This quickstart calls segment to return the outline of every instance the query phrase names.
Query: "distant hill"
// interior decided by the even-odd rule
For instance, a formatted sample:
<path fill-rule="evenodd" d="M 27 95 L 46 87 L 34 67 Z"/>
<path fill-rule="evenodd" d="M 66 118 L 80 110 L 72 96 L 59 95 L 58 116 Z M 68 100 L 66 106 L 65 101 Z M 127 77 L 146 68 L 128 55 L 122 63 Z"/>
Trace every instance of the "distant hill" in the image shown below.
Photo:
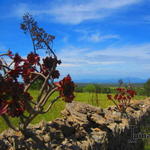
<path fill-rule="evenodd" d="M 77 83 L 94 83 L 109 84 L 114 84 L 118 83 L 118 80 L 120 79 L 112 79 L 114 78 L 110 79 L 98 79 L 92 78 L 94 79 L 85 79 L 73 80 Z M 128 83 L 144 83 L 148 80 L 146 79 L 145 79 L 134 77 L 125 77 L 127 78 L 122 78 L 123 82 Z"/>

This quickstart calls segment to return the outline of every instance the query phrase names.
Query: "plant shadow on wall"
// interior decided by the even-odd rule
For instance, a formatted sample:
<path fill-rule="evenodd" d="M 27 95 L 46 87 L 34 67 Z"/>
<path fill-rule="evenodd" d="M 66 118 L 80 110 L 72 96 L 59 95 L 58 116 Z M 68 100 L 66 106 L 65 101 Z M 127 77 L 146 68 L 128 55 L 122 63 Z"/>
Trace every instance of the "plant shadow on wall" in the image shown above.
<path fill-rule="evenodd" d="M 40 28 L 37 23 L 30 14 L 26 13 L 23 17 L 23 23 L 21 24 L 21 28 L 25 33 L 30 35 L 33 45 L 33 51 L 28 54 L 26 58 L 22 58 L 19 54 L 13 54 L 10 50 L 4 54 L 0 54 L 0 114 L 3 118 L 8 126 L 16 131 L 20 131 L 24 136 L 26 138 L 30 137 L 34 139 L 37 143 L 42 144 L 37 137 L 29 133 L 28 126 L 31 122 L 37 115 L 47 113 L 51 109 L 53 104 L 60 98 L 66 102 L 71 102 L 74 98 L 74 89 L 75 85 L 70 76 L 68 75 L 58 82 L 54 82 L 54 80 L 59 78 L 60 74 L 58 70 L 56 69 L 57 65 L 61 64 L 61 61 L 57 59 L 57 57 L 53 50 L 52 51 L 51 45 L 55 37 L 45 32 L 44 29 Z M 33 84 L 39 80 L 41 83 L 41 87 L 38 95 L 36 99 L 35 99 L 30 95 L 29 91 Z M 45 49 L 47 56 L 41 60 L 39 54 L 37 52 L 41 49 Z M 18 127 L 13 126 L 10 118 L 15 118 L 13 117 L 17 117 L 19 121 Z M 50 101 L 47 100 L 51 97 L 57 92 L 60 94 Z M 11 63 L 8 63 L 8 57 L 11 61 Z M 44 107 L 47 106 L 47 108 Z"/>

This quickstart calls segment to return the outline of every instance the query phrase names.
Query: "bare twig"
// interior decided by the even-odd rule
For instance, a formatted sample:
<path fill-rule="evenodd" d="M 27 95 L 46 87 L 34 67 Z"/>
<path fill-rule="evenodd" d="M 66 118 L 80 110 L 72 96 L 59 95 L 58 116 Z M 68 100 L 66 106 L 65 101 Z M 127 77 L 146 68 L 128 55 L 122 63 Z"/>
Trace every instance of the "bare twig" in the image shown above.
<path fill-rule="evenodd" d="M 50 51 L 54 56 L 56 59 L 57 57 L 53 51 L 47 43 L 48 42 L 44 41 L 45 44 Z"/>
<path fill-rule="evenodd" d="M 31 30 L 30 24 L 27 25 L 29 26 L 27 26 L 29 31 L 30 37 L 31 38 L 34 51 L 34 53 L 36 53 L 35 44 L 34 43 L 33 36 Z"/>

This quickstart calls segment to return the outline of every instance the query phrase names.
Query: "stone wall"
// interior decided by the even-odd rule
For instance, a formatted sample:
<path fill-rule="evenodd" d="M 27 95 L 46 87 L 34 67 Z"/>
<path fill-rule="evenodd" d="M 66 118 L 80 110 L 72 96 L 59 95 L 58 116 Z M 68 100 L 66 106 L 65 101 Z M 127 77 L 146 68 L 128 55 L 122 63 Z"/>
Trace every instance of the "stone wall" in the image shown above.
<path fill-rule="evenodd" d="M 66 109 L 62 111 L 64 118 L 59 118 L 51 122 L 42 122 L 38 124 L 33 126 L 29 126 L 25 138 L 21 133 L 12 131 L 11 129 L 3 132 L 0 136 L 0 150 L 5 150 L 9 149 L 14 150 L 58 150 L 142 150 L 144 146 L 142 139 L 133 139 L 132 135 L 133 127 L 136 133 L 140 133 L 140 127 L 150 124 L 150 99 L 146 99 L 142 101 L 134 101 L 131 105 L 127 110 L 127 114 L 123 115 L 114 108 L 116 107 L 110 107 L 106 109 L 97 108 L 90 105 L 78 102 L 74 102 L 66 105 Z M 138 136 L 134 134 L 134 138 Z"/>

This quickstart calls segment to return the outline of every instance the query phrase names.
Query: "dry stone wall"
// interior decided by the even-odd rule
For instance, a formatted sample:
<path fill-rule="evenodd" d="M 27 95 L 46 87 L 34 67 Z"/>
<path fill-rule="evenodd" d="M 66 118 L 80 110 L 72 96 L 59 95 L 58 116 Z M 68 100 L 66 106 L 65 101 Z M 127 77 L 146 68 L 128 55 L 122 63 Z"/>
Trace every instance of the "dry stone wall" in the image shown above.
<path fill-rule="evenodd" d="M 138 137 L 142 126 L 150 125 L 150 99 L 146 99 L 142 101 L 136 101 L 132 103 L 130 107 L 127 108 L 127 113 L 122 115 L 121 113 L 117 111 L 115 107 L 110 107 L 106 109 L 103 109 L 86 104 L 79 102 L 73 102 L 66 105 L 66 108 L 62 112 L 64 118 L 59 118 L 51 122 L 42 122 L 38 124 L 33 126 L 29 126 L 25 138 L 20 132 L 15 132 L 10 129 L 3 132 L 0 136 L 0 150 L 11 150 L 9 149 L 18 150 L 142 150 L 144 147 L 143 139 L 142 141 L 140 136 L 139 140 Z M 144 134 L 145 137 L 149 135 Z"/>

